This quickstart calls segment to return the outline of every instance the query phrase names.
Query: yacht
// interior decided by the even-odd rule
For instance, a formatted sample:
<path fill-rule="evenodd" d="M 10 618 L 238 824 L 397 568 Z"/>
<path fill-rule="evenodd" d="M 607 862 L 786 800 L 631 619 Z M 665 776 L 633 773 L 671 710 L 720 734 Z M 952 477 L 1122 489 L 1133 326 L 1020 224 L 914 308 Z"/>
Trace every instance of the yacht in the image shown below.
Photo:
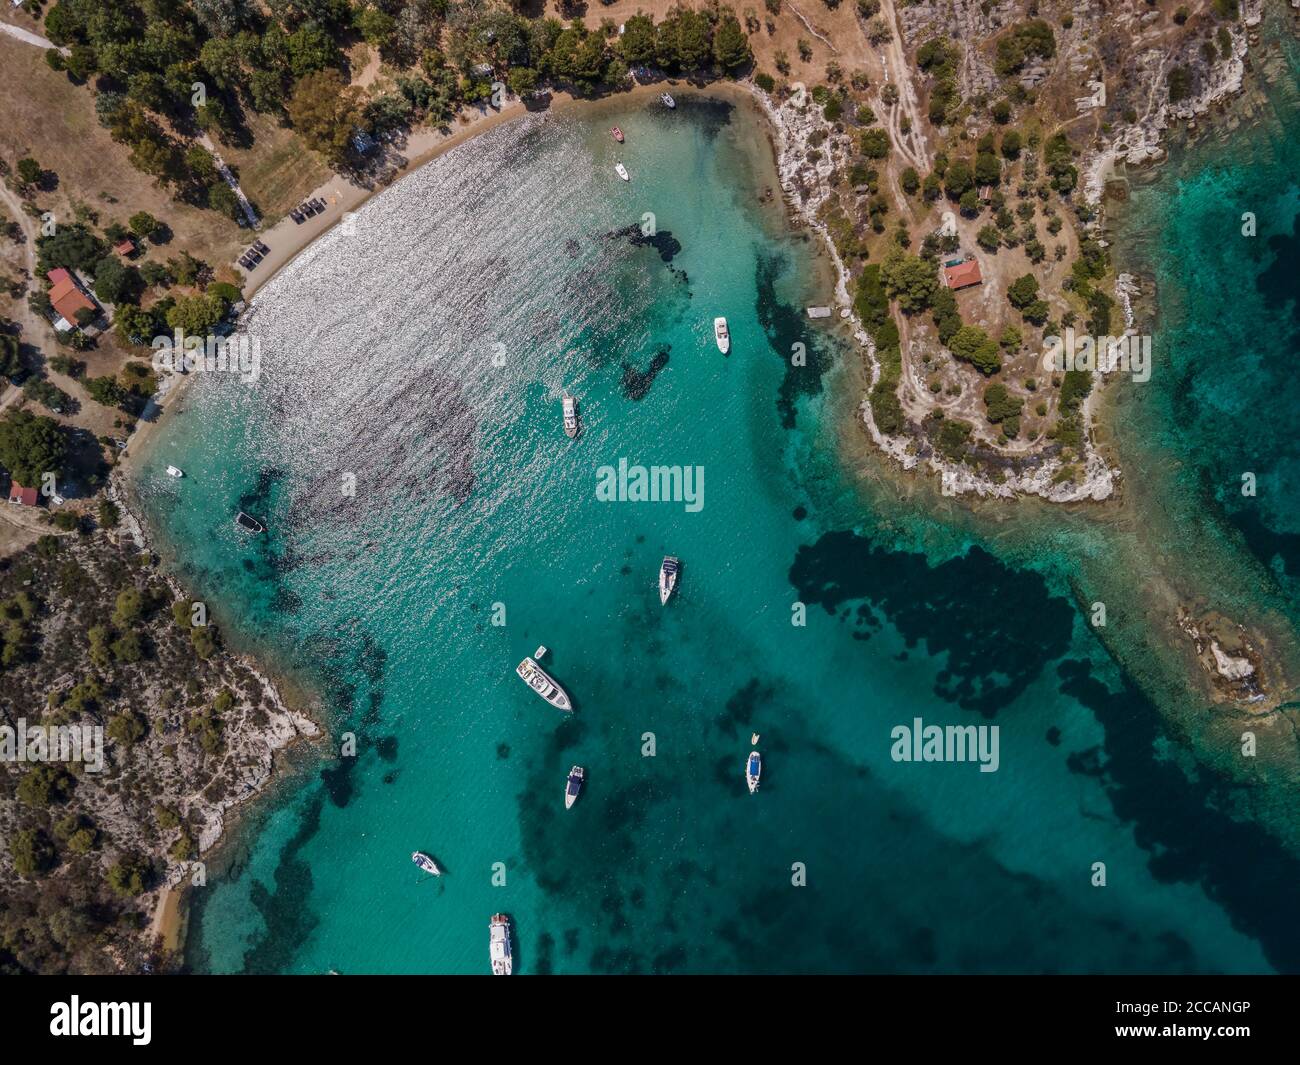
<path fill-rule="evenodd" d="M 181 478 L 184 476 L 184 472 L 180 468 L 170 464 L 166 469 L 167 475 L 174 478 Z"/>
<path fill-rule="evenodd" d="M 547 673 L 542 669 L 532 657 L 526 657 L 517 668 L 517 674 L 533 690 L 552 705 L 566 712 L 572 711 L 572 704 L 567 692 Z"/>
<path fill-rule="evenodd" d="M 753 750 L 748 758 L 746 766 L 746 776 L 749 792 L 754 793 L 758 790 L 761 771 L 761 757 L 759 751 Z"/>
<path fill-rule="evenodd" d="M 724 355 L 729 352 L 730 344 L 730 337 L 726 318 L 719 316 L 714 321 L 715 340 L 719 349 Z"/>
<path fill-rule="evenodd" d="M 565 795 L 565 809 L 571 808 L 577 800 L 585 780 L 585 768 L 575 765 L 571 769 L 567 779 Z"/>
<path fill-rule="evenodd" d="M 625 181 L 630 181 L 630 176 L 625 166 L 620 161 L 615 164 L 615 171 L 621 179 Z"/>
<path fill-rule="evenodd" d="M 672 109 L 676 106 L 675 101 L 669 93 L 665 92 L 661 94 L 660 100 L 669 108 Z"/>
<path fill-rule="evenodd" d="M 581 431 L 578 415 L 576 400 L 573 396 L 566 392 L 563 396 L 563 420 L 565 433 L 571 439 L 575 439 Z"/>
<path fill-rule="evenodd" d="M 261 533 L 265 531 L 265 526 L 257 520 L 248 515 L 244 511 L 239 511 L 235 518 L 236 525 L 248 531 L 255 533 Z"/>
<path fill-rule="evenodd" d="M 662 606 L 666 604 L 676 588 L 680 567 L 680 562 L 678 558 L 673 556 L 667 556 L 663 559 L 659 576 L 659 592 Z"/>
<path fill-rule="evenodd" d="M 429 855 L 421 851 L 417 850 L 411 854 L 411 859 L 414 864 L 423 871 L 435 876 L 440 876 L 442 871 L 433 858 Z"/>
<path fill-rule="evenodd" d="M 490 918 L 490 960 L 493 975 L 512 975 L 512 957 L 510 920 L 508 915 L 497 913 Z"/>

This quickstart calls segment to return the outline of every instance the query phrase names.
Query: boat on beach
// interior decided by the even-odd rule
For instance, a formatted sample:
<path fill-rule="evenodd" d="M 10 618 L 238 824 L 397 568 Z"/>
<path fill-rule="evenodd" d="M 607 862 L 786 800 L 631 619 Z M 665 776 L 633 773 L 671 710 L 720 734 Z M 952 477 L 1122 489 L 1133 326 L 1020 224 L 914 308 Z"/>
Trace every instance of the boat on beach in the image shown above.
<path fill-rule="evenodd" d="M 674 556 L 665 556 L 662 563 L 659 578 L 659 593 L 662 605 L 666 605 L 676 587 L 680 570 L 680 560 Z"/>
<path fill-rule="evenodd" d="M 235 517 L 235 524 L 244 530 L 255 533 L 261 533 L 265 531 L 265 527 L 261 522 L 240 510 Z"/>
<path fill-rule="evenodd" d="M 611 134 L 617 142 L 622 143 L 625 141 L 625 136 L 619 127 L 616 126 L 611 129 Z"/>
<path fill-rule="evenodd" d="M 575 765 L 571 769 L 566 782 L 565 799 L 565 809 L 571 808 L 577 800 L 585 780 L 585 768 Z"/>
<path fill-rule="evenodd" d="M 615 164 L 615 171 L 621 179 L 625 181 L 630 181 L 630 176 L 625 166 L 620 161 Z"/>
<path fill-rule="evenodd" d="M 749 793 L 754 793 L 758 790 L 761 773 L 761 754 L 755 749 L 749 756 L 746 765 L 746 777 Z"/>
<path fill-rule="evenodd" d="M 728 354 L 730 346 L 729 330 L 726 318 L 719 316 L 714 319 L 714 326 L 715 340 L 719 349 L 724 355 Z"/>
<path fill-rule="evenodd" d="M 412 853 L 411 859 L 414 864 L 423 871 L 435 876 L 440 876 L 442 871 L 435 861 L 431 856 L 424 852 L 416 850 Z"/>
<path fill-rule="evenodd" d="M 565 434 L 571 439 L 576 439 L 581 431 L 578 415 L 576 399 L 566 391 L 563 396 L 563 421 Z"/>
<path fill-rule="evenodd" d="M 675 101 L 669 93 L 665 92 L 660 95 L 661 100 L 669 109 L 674 109 L 676 105 Z"/>
<path fill-rule="evenodd" d="M 572 703 L 567 693 L 546 671 L 542 669 L 532 657 L 526 657 L 517 667 L 516 673 L 534 692 L 554 706 L 566 712 L 572 712 Z"/>
<path fill-rule="evenodd" d="M 493 975 L 512 975 L 511 927 L 508 915 L 497 913 L 490 918 L 490 961 Z"/>

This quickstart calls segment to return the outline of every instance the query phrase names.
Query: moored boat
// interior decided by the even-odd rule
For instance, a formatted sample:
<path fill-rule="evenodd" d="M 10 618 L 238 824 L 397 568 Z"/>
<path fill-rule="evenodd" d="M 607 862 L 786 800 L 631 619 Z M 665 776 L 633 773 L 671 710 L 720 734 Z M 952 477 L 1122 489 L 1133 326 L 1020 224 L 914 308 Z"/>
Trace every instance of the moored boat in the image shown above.
<path fill-rule="evenodd" d="M 166 466 L 167 475 L 174 478 L 181 478 L 184 476 L 184 472 L 180 468 L 173 465 Z"/>
<path fill-rule="evenodd" d="M 621 179 L 625 181 L 630 181 L 630 176 L 625 166 L 620 161 L 615 164 L 615 171 Z"/>
<path fill-rule="evenodd" d="M 758 790 L 761 773 L 761 757 L 759 751 L 753 750 L 746 763 L 746 777 L 749 793 L 754 793 Z"/>
<path fill-rule="evenodd" d="M 565 808 L 569 809 L 574 805 L 581 791 L 585 778 L 585 768 L 575 765 L 571 769 L 566 782 L 565 799 Z"/>
<path fill-rule="evenodd" d="M 565 434 L 571 439 L 575 439 L 579 434 L 581 430 L 578 414 L 576 399 L 566 391 L 563 396 L 563 421 Z"/>
<path fill-rule="evenodd" d="M 673 109 L 676 105 L 675 101 L 669 93 L 665 92 L 661 94 L 660 99 L 668 108 Z"/>
<path fill-rule="evenodd" d="M 554 706 L 566 712 L 572 711 L 572 703 L 567 693 L 546 671 L 542 669 L 532 657 L 526 657 L 518 666 L 516 672 L 522 680 L 540 696 Z"/>
<path fill-rule="evenodd" d="M 416 850 L 412 853 L 411 859 L 414 864 L 423 871 L 435 876 L 440 876 L 442 871 L 435 861 L 431 856 L 424 852 Z"/>
<path fill-rule="evenodd" d="M 676 588 L 680 569 L 680 560 L 674 556 L 665 556 L 662 563 L 659 578 L 659 592 L 662 606 L 666 604 Z"/>
<path fill-rule="evenodd" d="M 236 525 L 248 531 L 255 533 L 261 533 L 265 531 L 265 527 L 261 522 L 242 511 L 239 511 L 235 518 Z"/>
<path fill-rule="evenodd" d="M 611 130 L 612 135 L 617 142 L 622 143 L 625 141 L 625 136 L 619 127 L 615 126 Z"/>
<path fill-rule="evenodd" d="M 714 324 L 715 340 L 719 349 L 724 355 L 729 352 L 730 344 L 730 339 L 728 326 L 726 318 L 719 316 L 714 319 Z"/>
<path fill-rule="evenodd" d="M 512 975 L 511 929 L 509 916 L 499 913 L 493 915 L 490 920 L 490 960 L 493 975 Z"/>

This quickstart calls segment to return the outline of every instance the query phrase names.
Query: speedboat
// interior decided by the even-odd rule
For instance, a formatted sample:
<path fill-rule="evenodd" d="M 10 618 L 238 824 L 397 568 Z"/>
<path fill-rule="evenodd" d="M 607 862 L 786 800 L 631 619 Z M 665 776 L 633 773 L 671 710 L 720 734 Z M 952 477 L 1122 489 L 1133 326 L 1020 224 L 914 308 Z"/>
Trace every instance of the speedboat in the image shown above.
<path fill-rule="evenodd" d="M 180 468 L 170 464 L 166 469 L 167 475 L 174 478 L 181 478 L 184 476 L 184 472 Z"/>
<path fill-rule="evenodd" d="M 498 913 L 493 915 L 490 920 L 490 960 L 493 975 L 512 975 L 511 929 L 508 915 Z"/>
<path fill-rule="evenodd" d="M 746 766 L 746 776 L 749 792 L 754 793 L 758 790 L 761 772 L 761 757 L 759 751 L 753 750 L 748 758 Z"/>
<path fill-rule="evenodd" d="M 621 179 L 625 181 L 630 181 L 630 177 L 628 172 L 624 165 L 620 161 L 615 164 L 615 171 Z"/>
<path fill-rule="evenodd" d="M 565 433 L 571 439 L 577 438 L 581 430 L 578 415 L 576 400 L 573 396 L 566 392 L 563 397 L 563 420 Z"/>
<path fill-rule="evenodd" d="M 672 109 L 676 106 L 675 101 L 669 93 L 665 92 L 661 94 L 660 100 L 669 108 Z"/>
<path fill-rule="evenodd" d="M 719 349 L 724 355 L 729 352 L 730 344 L 729 332 L 726 318 L 721 316 L 714 319 L 714 325 L 715 339 Z"/>
<path fill-rule="evenodd" d="M 435 876 L 441 875 L 442 871 L 432 857 L 424 852 L 417 850 L 411 854 L 411 859 L 414 864 L 423 871 Z"/>
<path fill-rule="evenodd" d="M 611 130 L 612 135 L 617 142 L 622 143 L 625 141 L 625 136 L 619 127 L 615 126 Z"/>
<path fill-rule="evenodd" d="M 265 531 L 265 527 L 262 523 L 248 515 L 243 511 L 239 511 L 235 518 L 236 525 L 250 532 L 257 533 L 261 533 Z"/>
<path fill-rule="evenodd" d="M 663 559 L 659 576 L 659 592 L 662 606 L 666 604 L 676 588 L 680 567 L 680 562 L 678 558 L 673 556 L 667 556 Z"/>
<path fill-rule="evenodd" d="M 537 663 L 532 657 L 527 657 L 517 666 L 517 673 L 531 689 L 552 705 L 566 712 L 572 711 L 572 703 L 566 691 L 545 671 Z"/>
<path fill-rule="evenodd" d="M 585 768 L 575 765 L 571 769 L 567 779 L 565 795 L 565 806 L 568 810 L 574 805 L 581 791 L 585 778 Z"/>

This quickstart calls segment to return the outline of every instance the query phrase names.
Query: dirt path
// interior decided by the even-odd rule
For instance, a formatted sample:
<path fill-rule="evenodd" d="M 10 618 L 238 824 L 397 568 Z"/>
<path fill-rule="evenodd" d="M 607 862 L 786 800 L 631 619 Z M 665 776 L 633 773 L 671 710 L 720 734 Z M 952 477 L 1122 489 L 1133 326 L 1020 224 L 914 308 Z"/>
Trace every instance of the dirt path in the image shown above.
<path fill-rule="evenodd" d="M 12 214 L 24 235 L 23 252 L 29 281 L 34 284 L 36 267 L 35 233 L 31 218 L 23 211 L 21 199 L 0 181 L 0 201 L 4 202 L 7 212 Z M 22 341 L 30 345 L 39 346 L 42 331 L 40 327 L 43 321 L 29 306 L 27 300 L 14 301 L 14 316 L 22 331 Z M 0 395 L 0 410 L 17 402 L 22 396 L 21 390 L 4 382 L 4 391 Z"/>
<path fill-rule="evenodd" d="M 881 15 L 890 29 L 891 38 L 881 52 L 889 82 L 895 85 L 899 93 L 899 102 L 890 108 L 887 120 L 891 137 L 897 149 L 920 174 L 926 174 L 931 168 L 930 155 L 918 98 L 902 40 L 893 0 L 882 0 Z M 901 118 L 904 113 L 910 121 L 910 131 L 906 134 L 902 133 Z"/>
<path fill-rule="evenodd" d="M 7 22 L 0 22 L 0 31 L 24 43 L 45 49 L 55 48 L 54 43 L 32 32 L 13 25 Z M 69 49 L 60 47 L 58 51 L 65 55 L 69 54 Z"/>

